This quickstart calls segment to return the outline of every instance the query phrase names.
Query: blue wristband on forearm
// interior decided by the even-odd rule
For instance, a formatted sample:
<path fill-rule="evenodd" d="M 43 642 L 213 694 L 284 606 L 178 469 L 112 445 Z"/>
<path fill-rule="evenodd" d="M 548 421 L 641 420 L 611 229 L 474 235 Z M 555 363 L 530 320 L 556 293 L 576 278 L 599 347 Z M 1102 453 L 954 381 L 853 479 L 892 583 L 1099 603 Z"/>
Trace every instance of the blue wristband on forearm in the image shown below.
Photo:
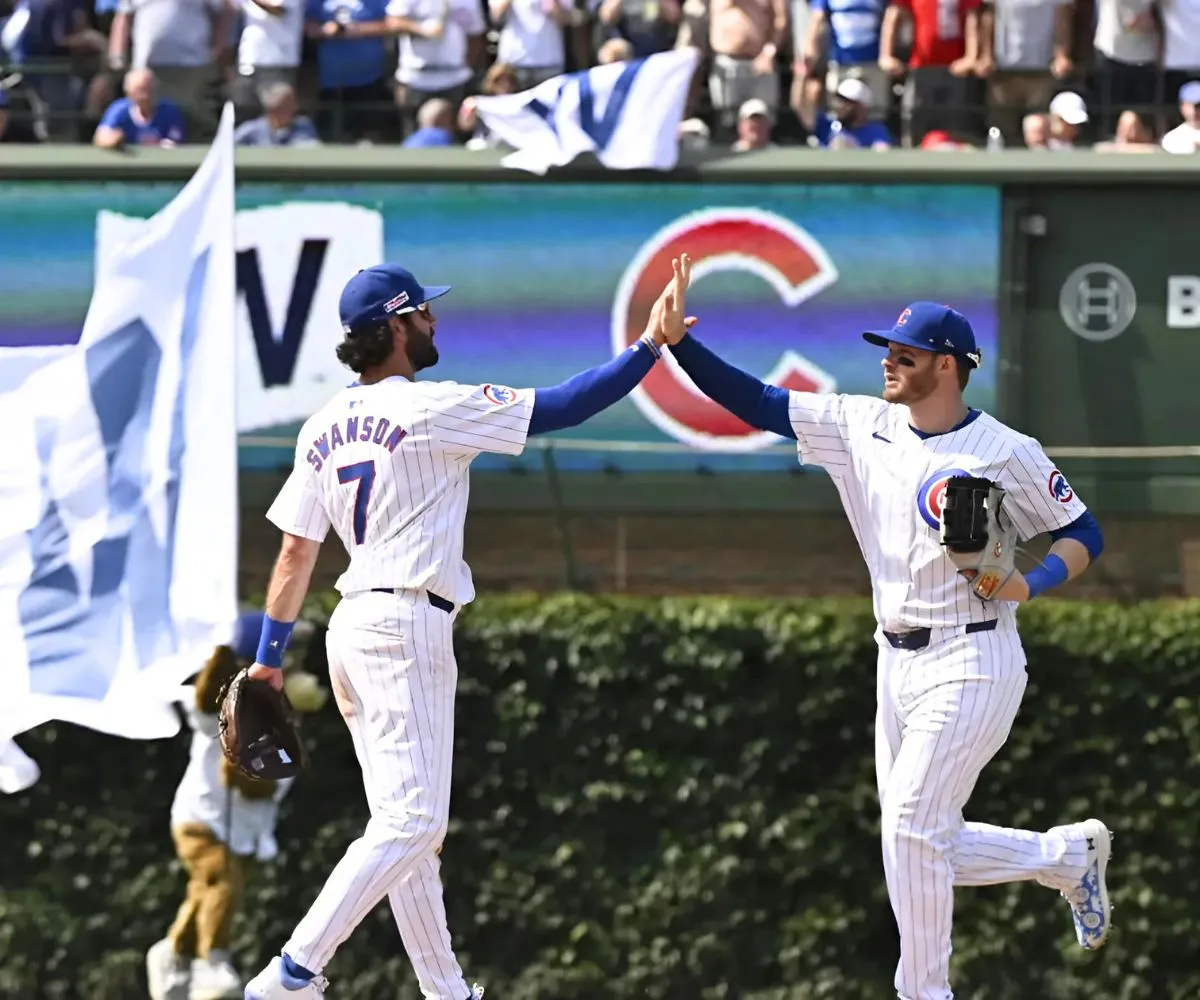
<path fill-rule="evenodd" d="M 256 658 L 256 662 L 266 666 L 278 668 L 282 666 L 282 658 L 294 626 L 294 622 L 281 622 L 264 615 Z"/>
<path fill-rule="evenodd" d="M 1062 558 L 1051 552 L 1046 557 L 1042 565 L 1036 566 L 1025 575 L 1030 599 L 1034 598 L 1050 589 L 1067 581 L 1069 574 L 1069 570 Z"/>

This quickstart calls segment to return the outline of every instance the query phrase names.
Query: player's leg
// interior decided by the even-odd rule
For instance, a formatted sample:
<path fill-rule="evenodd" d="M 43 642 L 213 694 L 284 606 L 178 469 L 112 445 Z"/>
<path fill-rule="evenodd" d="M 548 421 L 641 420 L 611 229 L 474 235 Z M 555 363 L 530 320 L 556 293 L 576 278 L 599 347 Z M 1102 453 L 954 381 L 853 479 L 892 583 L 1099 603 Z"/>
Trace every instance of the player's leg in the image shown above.
<path fill-rule="evenodd" d="M 388 898 L 406 952 L 412 964 L 425 1000 L 466 1000 L 474 995 L 467 986 L 460 966 L 454 953 L 446 915 L 440 871 L 440 841 L 434 852 L 425 855 L 402 881 L 389 890 Z M 458 673 L 449 634 L 430 635 L 430 643 L 445 643 L 436 653 L 438 661 L 453 665 L 453 671 L 444 672 L 451 682 L 451 697 L 436 699 L 443 713 L 435 728 L 442 746 L 436 751 L 451 759 L 454 733 L 454 709 L 453 688 Z M 438 801 L 444 802 L 448 813 L 451 790 L 451 769 L 448 765 L 441 773 L 440 782 L 434 791 Z"/>
<path fill-rule="evenodd" d="M 440 858 L 436 855 L 426 855 L 401 883 L 389 891 L 388 898 L 406 952 L 414 968 L 423 997 L 427 1000 L 462 999 L 470 996 L 459 964 L 454 953 L 446 916 L 440 872 Z"/>
<path fill-rule="evenodd" d="M 440 790 L 447 786 L 453 745 L 444 731 L 447 717 L 452 716 L 456 669 L 452 655 L 446 655 L 451 646 L 452 617 L 423 603 L 408 603 L 391 595 L 371 594 L 358 599 L 392 620 L 332 622 L 327 637 L 331 662 L 339 660 L 349 680 L 354 702 L 345 719 L 352 729 L 357 728 L 367 764 L 364 777 L 372 815 L 362 836 L 349 847 L 314 904 L 289 941 L 284 951 L 299 964 L 316 973 L 358 923 L 425 856 L 442 844 L 448 822 L 449 800 Z"/>
<path fill-rule="evenodd" d="M 362 836 L 351 844 L 284 948 L 282 970 L 318 974 L 341 944 L 374 906 L 443 841 L 448 820 L 449 800 L 440 790 L 448 787 L 453 746 L 444 732 L 444 720 L 452 717 L 456 675 L 452 652 L 452 617 L 422 601 L 413 603 L 392 595 L 371 593 L 342 601 L 331 620 L 327 638 L 332 687 L 361 759 L 371 817 Z M 268 987 L 280 977 L 274 963 L 261 978 Z"/>
<path fill-rule="evenodd" d="M 894 985 L 903 1000 L 950 1000 L 949 970 L 955 877 L 953 856 L 964 807 L 984 766 L 1006 740 L 1027 681 L 1022 661 L 1000 671 L 985 668 L 972 636 L 963 636 L 934 649 L 898 656 L 893 663 L 902 738 L 882 798 L 882 832 L 885 870 L 889 873 L 893 907 L 899 931 L 901 953 Z"/>
<path fill-rule="evenodd" d="M 1062 893 L 1070 905 L 1080 945 L 1088 950 L 1100 947 L 1106 940 L 1110 923 L 1110 909 L 1106 881 L 1106 871 L 1111 849 L 1111 835 L 1103 823 L 1095 818 L 1038 832 L 973 822 L 964 823 L 955 837 L 952 858 L 957 886 L 977 886 L 1031 880 Z M 978 637 L 986 662 L 1001 665 L 1016 660 L 1025 661 L 1016 635 L 999 632 Z"/>
<path fill-rule="evenodd" d="M 893 699 L 892 683 L 896 676 L 891 667 L 898 651 L 891 648 L 881 648 L 877 659 L 877 709 L 875 721 L 875 755 L 878 797 L 882 809 L 895 760 L 900 748 L 900 721 L 897 715 Z M 885 881 L 890 901 L 894 910 L 898 899 L 891 869 L 885 858 L 884 869 Z"/>

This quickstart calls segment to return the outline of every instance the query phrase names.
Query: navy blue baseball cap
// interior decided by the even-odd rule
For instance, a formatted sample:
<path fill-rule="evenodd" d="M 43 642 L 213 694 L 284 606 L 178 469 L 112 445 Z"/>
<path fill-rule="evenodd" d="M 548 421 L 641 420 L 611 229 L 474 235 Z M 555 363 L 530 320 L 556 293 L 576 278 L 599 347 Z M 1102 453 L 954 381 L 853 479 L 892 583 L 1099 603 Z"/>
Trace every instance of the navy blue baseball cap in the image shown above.
<path fill-rule="evenodd" d="M 396 264 L 387 263 L 374 266 L 360 271 L 349 280 L 344 288 L 339 301 L 339 313 L 344 330 L 348 332 L 353 328 L 365 323 L 382 321 L 393 315 L 399 315 L 414 311 L 422 305 L 447 293 L 452 286 L 422 286 L 408 270 Z"/>
<path fill-rule="evenodd" d="M 870 343 L 885 347 L 892 343 L 899 343 L 915 348 L 941 354 L 949 354 L 978 369 L 982 359 L 971 324 L 964 315 L 948 306 L 926 301 L 912 302 L 903 310 L 890 330 L 864 331 L 863 338 Z"/>

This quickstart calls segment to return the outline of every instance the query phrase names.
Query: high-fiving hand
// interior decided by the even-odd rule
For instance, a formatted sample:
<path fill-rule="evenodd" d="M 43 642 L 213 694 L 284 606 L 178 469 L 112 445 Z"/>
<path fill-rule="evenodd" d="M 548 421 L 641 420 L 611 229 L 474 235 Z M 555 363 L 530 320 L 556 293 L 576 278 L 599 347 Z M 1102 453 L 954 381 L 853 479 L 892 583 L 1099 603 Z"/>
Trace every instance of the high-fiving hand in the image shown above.
<path fill-rule="evenodd" d="M 672 258 L 673 278 L 654 305 L 647 330 L 658 344 L 677 344 L 691 327 L 698 322 L 697 317 L 684 317 L 686 291 L 690 282 L 692 263 L 690 258 L 686 253 L 677 258 Z"/>

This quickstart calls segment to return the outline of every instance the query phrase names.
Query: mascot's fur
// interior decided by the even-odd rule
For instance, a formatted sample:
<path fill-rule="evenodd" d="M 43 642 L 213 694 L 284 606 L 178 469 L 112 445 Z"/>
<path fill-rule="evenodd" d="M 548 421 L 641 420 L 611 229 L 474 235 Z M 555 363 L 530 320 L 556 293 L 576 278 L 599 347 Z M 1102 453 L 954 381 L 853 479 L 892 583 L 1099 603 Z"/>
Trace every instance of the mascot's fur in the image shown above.
<path fill-rule="evenodd" d="M 146 967 L 151 996 L 163 1000 L 179 1000 L 188 996 L 241 996 L 241 978 L 231 961 L 231 926 L 242 901 L 245 876 L 256 862 L 270 860 L 278 850 L 274 834 L 277 804 L 287 793 L 293 779 L 279 782 L 248 777 L 227 763 L 218 747 L 218 717 L 222 699 L 231 680 L 254 656 L 260 626 L 249 613 L 240 620 L 238 634 L 229 644 L 217 646 L 194 679 L 194 706 L 187 706 L 192 730 L 188 767 L 180 782 L 171 810 L 171 832 L 177 857 L 188 876 L 187 892 L 169 932 L 146 952 Z M 296 647 L 284 658 L 284 683 L 293 685 L 298 712 L 319 711 L 330 693 L 319 684 L 325 628 L 298 621 L 292 637 Z"/>

